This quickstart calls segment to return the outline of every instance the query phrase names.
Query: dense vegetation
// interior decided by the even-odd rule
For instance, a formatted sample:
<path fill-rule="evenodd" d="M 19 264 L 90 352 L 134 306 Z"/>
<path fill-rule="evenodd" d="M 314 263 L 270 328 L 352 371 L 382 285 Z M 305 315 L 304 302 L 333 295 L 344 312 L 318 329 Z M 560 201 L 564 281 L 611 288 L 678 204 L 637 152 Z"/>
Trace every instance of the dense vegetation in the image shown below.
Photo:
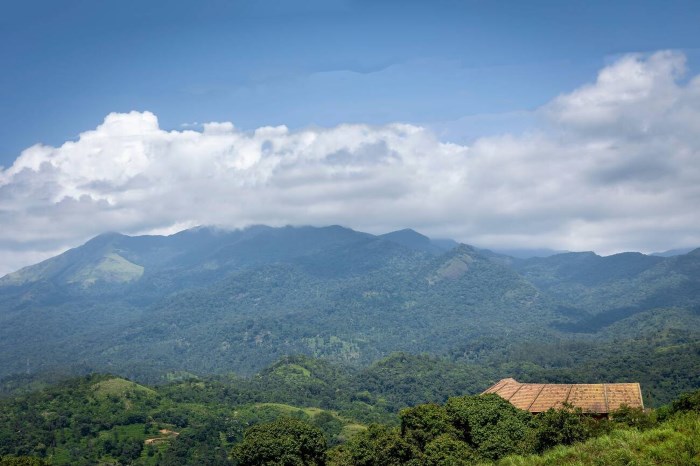
<path fill-rule="evenodd" d="M 418 466 L 484 464 L 524 465 L 573 463 L 626 464 L 623 459 L 639 463 L 696 464 L 700 459 L 698 445 L 700 429 L 700 390 L 686 395 L 651 413 L 624 407 L 607 420 L 596 420 L 575 409 L 551 410 L 535 416 L 519 410 L 496 395 L 459 395 L 402 408 L 369 401 L 393 393 L 396 401 L 417 398 L 423 384 L 405 385 L 407 398 L 396 395 L 392 381 L 396 373 L 367 393 L 351 395 L 358 387 L 356 378 L 345 373 L 337 382 L 351 386 L 345 393 L 336 385 L 337 398 L 328 397 L 316 372 L 331 375 L 324 362 L 291 358 L 252 379 L 222 378 L 208 380 L 192 379 L 149 388 L 117 377 L 95 375 L 61 382 L 43 390 L 0 400 L 0 465 L 79 465 L 84 464 L 197 465 L 414 465 Z"/>
<path fill-rule="evenodd" d="M 443 241 L 434 241 L 410 230 L 375 236 L 339 227 L 271 228 L 262 226 L 231 232 L 200 228 L 167 237 L 106 234 L 52 259 L 0 278 L 0 376 L 5 386 L 18 385 L 23 376 L 111 372 L 145 383 L 163 383 L 174 373 L 251 375 L 289 354 L 303 354 L 361 368 L 398 351 L 446 356 L 454 362 L 476 363 L 490 378 L 510 376 L 548 380 L 594 381 L 641 380 L 656 404 L 663 403 L 698 384 L 688 368 L 699 362 L 697 342 L 700 338 L 700 249 L 674 258 L 629 253 L 602 258 L 592 253 L 567 253 L 544 258 L 518 259 Z M 471 378 L 477 386 L 484 378 Z"/>
<path fill-rule="evenodd" d="M 686 437 L 697 430 L 697 415 L 668 417 L 671 411 L 693 411 L 696 401 L 658 411 L 665 414 L 651 418 L 637 413 L 618 413 L 617 422 L 593 424 L 573 410 L 531 417 L 492 397 L 469 398 L 505 376 L 524 382 L 641 382 L 646 406 L 659 407 L 700 386 L 700 249 L 679 256 L 656 257 L 631 252 L 602 258 L 592 253 L 568 253 L 542 258 L 519 259 L 446 241 L 435 241 L 409 230 L 376 236 L 337 227 L 271 228 L 262 226 L 231 232 L 200 228 L 167 237 L 106 234 L 52 259 L 0 278 L 0 464 L 7 464 L 231 464 L 235 457 L 240 464 L 464 464 L 499 461 L 509 464 L 552 464 L 588 455 L 597 462 L 595 449 L 606 442 L 625 446 L 634 462 L 645 455 L 665 456 L 664 432 L 672 431 L 679 451 L 694 451 Z M 660 447 L 652 452 L 641 447 L 643 441 Z M 90 375 L 109 372 L 119 377 Z"/>

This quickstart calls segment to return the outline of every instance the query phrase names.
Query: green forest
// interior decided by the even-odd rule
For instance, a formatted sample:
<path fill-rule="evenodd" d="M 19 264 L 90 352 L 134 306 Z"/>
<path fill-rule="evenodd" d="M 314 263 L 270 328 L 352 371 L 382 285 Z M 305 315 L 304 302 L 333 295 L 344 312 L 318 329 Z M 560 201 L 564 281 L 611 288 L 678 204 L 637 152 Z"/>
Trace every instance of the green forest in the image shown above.
<path fill-rule="evenodd" d="M 606 257 L 584 252 L 521 259 L 447 241 L 434 241 L 409 229 L 377 236 L 338 227 L 257 227 L 229 232 L 200 228 L 165 237 L 105 234 L 51 259 L 0 278 L 0 464 L 122 465 L 268 465 L 657 464 L 698 463 L 698 391 L 700 376 L 700 249 L 668 258 L 629 252 Z M 595 420 L 571 407 L 532 416 L 495 397 L 477 395 L 499 380 L 510 377 L 526 383 L 640 383 L 647 412 L 625 409 L 604 420 Z"/>
<path fill-rule="evenodd" d="M 51 259 L 0 278 L 0 378 L 62 374 L 114 373 L 142 383 L 161 384 L 172 373 L 254 375 L 287 355 L 300 354 L 362 369 L 396 352 L 436 355 L 458 363 L 473 363 L 497 376 L 533 377 L 572 382 L 632 380 L 642 382 L 655 403 L 663 403 L 698 384 L 683 373 L 696 362 L 700 337 L 700 250 L 668 258 L 629 252 L 606 257 L 584 252 L 520 259 L 456 243 L 436 242 L 410 229 L 377 236 L 338 227 L 256 227 L 228 232 L 203 227 L 168 236 L 103 235 Z"/>
<path fill-rule="evenodd" d="M 468 372 L 447 371 L 445 379 L 435 376 L 447 368 L 433 366 L 439 361 L 399 354 L 361 375 L 344 371 L 325 362 L 303 357 L 286 358 L 252 378 L 220 377 L 204 379 L 190 377 L 159 386 L 146 386 L 111 375 L 94 375 L 57 382 L 41 389 L 0 399 L 0 465 L 322 465 L 409 465 L 424 466 L 485 464 L 516 465 L 563 464 L 700 464 L 700 391 L 690 392 L 652 410 L 622 407 L 608 418 L 596 419 L 570 406 L 536 415 L 517 409 L 497 395 L 474 395 L 459 383 Z"/>

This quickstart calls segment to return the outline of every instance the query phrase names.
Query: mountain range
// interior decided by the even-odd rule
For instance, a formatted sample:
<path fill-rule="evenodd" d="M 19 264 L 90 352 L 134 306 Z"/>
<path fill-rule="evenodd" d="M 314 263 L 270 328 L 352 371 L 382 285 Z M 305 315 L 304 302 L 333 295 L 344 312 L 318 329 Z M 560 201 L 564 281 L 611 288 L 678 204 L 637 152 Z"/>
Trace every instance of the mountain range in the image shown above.
<path fill-rule="evenodd" d="M 350 365 L 366 365 L 397 351 L 488 361 L 534 344 L 545 345 L 577 342 L 596 349 L 647 341 L 660 351 L 680 351 L 700 335 L 700 249 L 667 257 L 629 252 L 603 257 L 590 252 L 562 253 L 545 256 L 515 257 L 447 240 L 434 240 L 408 229 L 377 236 L 337 226 L 277 228 L 258 226 L 232 231 L 201 226 L 169 236 L 130 236 L 106 233 L 60 255 L 0 278 L 0 377 L 57 370 L 73 372 L 108 371 L 150 381 L 178 372 L 251 374 L 289 354 L 304 354 Z M 557 365 L 550 360 L 541 367 Z"/>

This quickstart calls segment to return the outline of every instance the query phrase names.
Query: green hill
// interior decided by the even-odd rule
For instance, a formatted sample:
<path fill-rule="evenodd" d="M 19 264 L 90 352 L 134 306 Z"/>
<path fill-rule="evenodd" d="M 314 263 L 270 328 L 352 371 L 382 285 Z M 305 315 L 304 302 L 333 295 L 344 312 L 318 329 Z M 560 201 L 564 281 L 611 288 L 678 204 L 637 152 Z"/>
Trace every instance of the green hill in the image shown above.
<path fill-rule="evenodd" d="M 364 464 L 413 464 L 424 466 L 447 464 L 695 464 L 699 458 L 700 392 L 690 393 L 650 413 L 632 409 L 616 411 L 611 419 L 593 419 L 576 410 L 553 411 L 536 415 L 517 409 L 496 395 L 472 396 L 481 390 L 465 389 L 464 381 L 480 378 L 482 384 L 490 383 L 488 374 L 480 373 L 481 368 L 420 356 L 396 354 L 365 369 L 359 370 L 301 356 L 284 358 L 249 379 L 233 376 L 185 379 L 165 385 L 148 387 L 111 375 L 92 375 L 52 384 L 41 390 L 0 399 L 0 457 L 9 464 L 20 456 L 26 464 L 77 465 L 99 464 L 130 465 L 233 465 L 238 444 L 254 443 L 254 432 L 265 432 L 269 425 L 281 429 L 300 428 L 316 436 L 329 466 Z M 271 452 L 294 453 L 294 439 L 277 437 L 260 439 Z"/>
<path fill-rule="evenodd" d="M 167 236 L 127 236 L 114 233 L 102 235 L 73 250 L 0 279 L 0 377 L 16 381 L 47 373 L 82 374 L 105 370 L 142 382 L 167 382 L 170 373 L 252 375 L 288 355 L 302 354 L 361 369 L 398 352 L 448 357 L 454 362 L 476 363 L 493 377 L 515 375 L 549 380 L 633 377 L 654 390 L 648 394 L 663 403 L 694 384 L 689 368 L 700 361 L 692 343 L 700 338 L 700 257 L 698 250 L 665 258 L 628 252 L 602 258 L 592 253 L 569 253 L 519 259 L 445 241 L 434 241 L 410 229 L 377 236 L 337 226 L 275 228 L 260 226 L 233 231 L 202 227 Z M 476 375 L 465 381 L 465 386 L 476 387 L 481 381 Z M 654 363 L 663 363 L 666 370 L 658 370 Z"/>

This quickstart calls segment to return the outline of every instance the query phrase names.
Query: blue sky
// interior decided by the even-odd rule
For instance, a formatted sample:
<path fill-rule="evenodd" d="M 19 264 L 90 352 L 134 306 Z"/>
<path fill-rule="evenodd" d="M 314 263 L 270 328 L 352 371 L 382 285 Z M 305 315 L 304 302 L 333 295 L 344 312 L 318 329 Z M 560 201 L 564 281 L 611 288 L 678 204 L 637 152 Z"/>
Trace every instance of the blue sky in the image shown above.
<path fill-rule="evenodd" d="M 2 3 L 0 22 L 0 274 L 46 258 L 108 229 L 131 234 L 172 232 L 200 224 L 240 227 L 251 224 L 339 224 L 376 233 L 410 227 L 435 237 L 449 237 L 483 247 L 594 250 L 604 255 L 625 250 L 655 251 L 700 244 L 700 51 L 700 1 L 467 1 L 257 0 L 253 1 L 11 0 Z"/>
<path fill-rule="evenodd" d="M 0 23 L 0 147 L 0 164 L 8 167 L 23 149 L 38 142 L 58 144 L 99 123 L 107 113 L 146 109 L 157 114 L 164 129 L 191 122 L 230 121 L 244 129 L 283 124 L 295 129 L 311 125 L 330 126 L 345 122 L 384 123 L 397 121 L 446 126 L 445 139 L 468 140 L 483 133 L 507 131 L 527 124 L 520 119 L 511 117 L 478 119 L 465 127 L 448 123 L 472 115 L 508 113 L 534 109 L 559 94 L 595 78 L 599 68 L 620 54 L 668 49 L 685 50 L 692 70 L 700 47 L 700 2 L 694 1 L 344 1 L 340 0 L 238 1 L 46 1 L 24 0 L 4 2 Z"/>

